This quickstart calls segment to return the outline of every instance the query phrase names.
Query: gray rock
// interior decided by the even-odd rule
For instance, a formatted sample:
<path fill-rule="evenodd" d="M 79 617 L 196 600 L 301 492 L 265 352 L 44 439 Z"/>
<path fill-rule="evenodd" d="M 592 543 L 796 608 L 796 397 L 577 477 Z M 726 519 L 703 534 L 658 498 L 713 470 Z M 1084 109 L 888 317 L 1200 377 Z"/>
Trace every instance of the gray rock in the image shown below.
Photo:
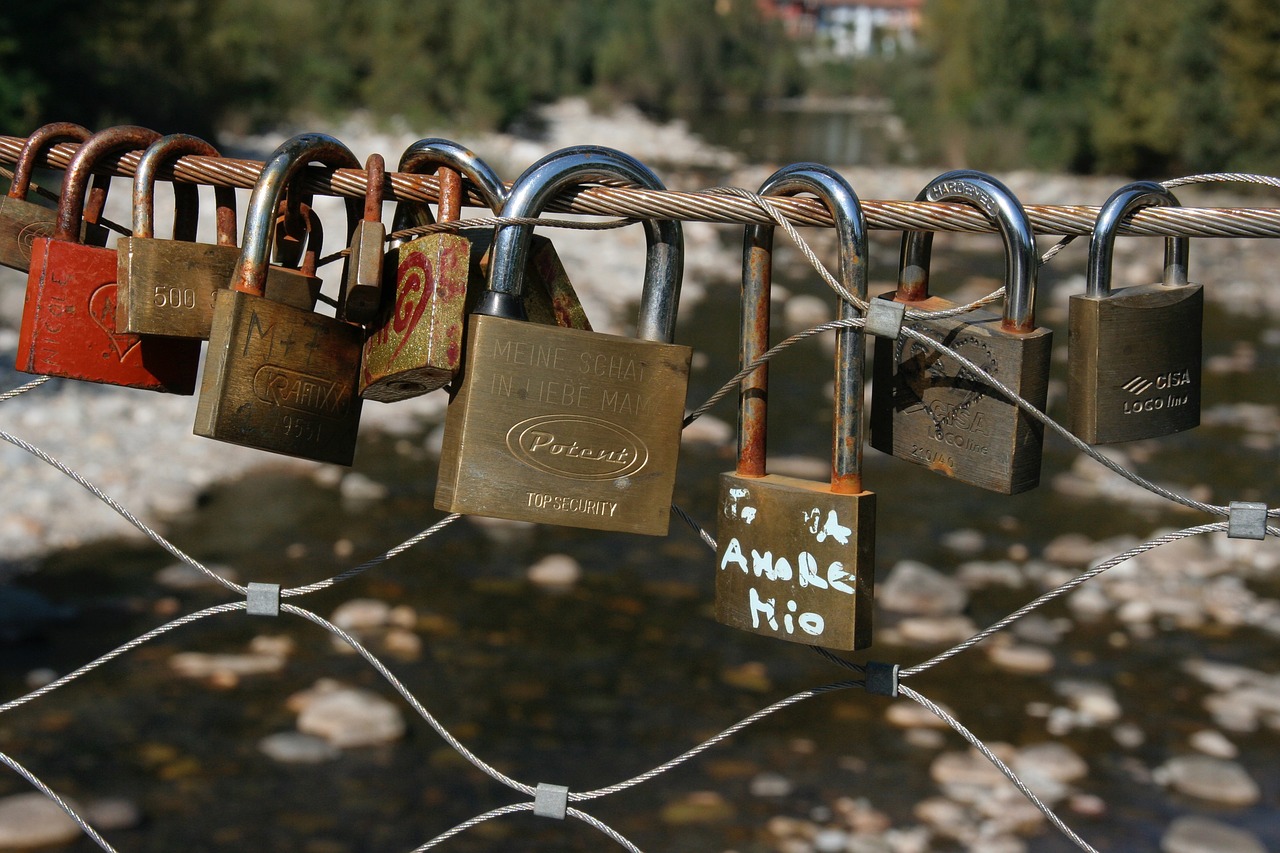
<path fill-rule="evenodd" d="M 882 584 L 878 584 L 877 595 L 878 603 L 885 609 L 892 612 L 928 616 L 948 616 L 960 613 L 968 603 L 968 594 L 958 581 L 922 563 L 906 560 L 896 564 Z"/>
<path fill-rule="evenodd" d="M 792 782 L 784 776 L 775 773 L 763 772 L 753 777 L 750 782 L 749 789 L 752 796 L 764 798 L 779 798 L 788 796 L 794 788 Z"/>
<path fill-rule="evenodd" d="M 0 799 L 0 849 L 20 849 L 65 844 L 75 840 L 82 834 L 82 830 L 66 812 L 41 792 L 29 792 L 15 795 Z M 79 806 L 69 799 L 68 804 L 79 813 Z"/>
<path fill-rule="evenodd" d="M 274 760 L 282 763 L 295 764 L 316 764 L 333 760 L 341 756 L 341 750 L 323 738 L 297 732 L 281 732 L 263 737 L 258 744 L 259 750 Z"/>
<path fill-rule="evenodd" d="M 1184 816 L 1176 819 L 1170 824 L 1161 841 L 1161 852 L 1166 853 L 1266 853 L 1266 848 L 1252 833 L 1232 827 L 1211 819 L 1197 816 Z"/>
<path fill-rule="evenodd" d="M 335 747 L 344 748 L 374 745 L 399 740 L 405 733 L 405 723 L 399 708 L 377 694 L 362 689 L 340 687 L 314 696 L 299 713 L 297 724 L 299 731 L 322 737 Z"/>
<path fill-rule="evenodd" d="M 387 603 L 376 599 L 361 598 L 349 600 L 338 606 L 330 616 L 330 621 L 338 627 L 349 632 L 357 633 L 384 628 L 389 622 L 392 607 Z"/>
<path fill-rule="evenodd" d="M 1261 793 L 1258 785 L 1239 764 L 1205 755 L 1188 755 L 1173 758 L 1157 769 L 1155 776 L 1158 781 L 1183 794 L 1223 805 L 1243 806 L 1252 805 L 1259 800 Z"/>
<path fill-rule="evenodd" d="M 582 577 L 582 567 L 575 558 L 565 554 L 550 554 L 529 567 L 526 573 L 528 580 L 536 586 L 548 589 L 558 590 L 570 588 Z"/>

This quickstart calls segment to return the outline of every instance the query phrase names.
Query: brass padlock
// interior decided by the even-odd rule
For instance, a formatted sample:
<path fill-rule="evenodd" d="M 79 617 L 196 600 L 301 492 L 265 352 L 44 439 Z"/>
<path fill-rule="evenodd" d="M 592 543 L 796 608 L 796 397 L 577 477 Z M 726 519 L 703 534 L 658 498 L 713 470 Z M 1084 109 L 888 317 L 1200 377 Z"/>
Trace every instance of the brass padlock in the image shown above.
<path fill-rule="evenodd" d="M 1198 427 L 1200 416 L 1202 354 L 1203 286 L 1188 283 L 1189 239 L 1171 237 L 1166 240 L 1162 283 L 1113 289 L 1110 280 L 1114 242 L 1122 219 L 1138 208 L 1151 205 L 1179 206 L 1175 195 L 1158 183 L 1139 181 L 1118 189 L 1101 208 L 1090 243 L 1086 293 L 1071 295 L 1069 315 L 1069 398 L 1072 432 L 1087 443 L 1102 444 L 1163 436 Z"/>
<path fill-rule="evenodd" d="M 148 147 L 160 135 L 144 128 L 127 126 L 101 131 L 82 144 L 68 166 L 61 193 L 56 229 L 52 238 L 35 238 L 15 365 L 21 371 L 178 394 L 190 394 L 194 389 L 199 360 L 200 342 L 117 333 L 116 314 L 118 261 L 116 250 L 76 243 L 81 230 L 82 208 L 89 176 L 96 163 L 108 156 Z"/>
<path fill-rule="evenodd" d="M 195 242 L 196 185 L 174 182 L 175 203 L 179 213 L 175 220 L 174 240 L 154 238 L 154 190 L 159 170 L 185 155 L 220 157 L 217 149 L 197 137 L 177 133 L 156 141 L 144 153 L 134 174 L 132 236 L 118 240 L 119 272 L 117 331 L 208 340 L 216 291 L 227 287 L 241 252 L 236 244 L 236 201 L 232 187 L 215 187 L 216 221 L 216 245 Z M 320 290 L 318 277 L 301 278 L 296 271 L 274 266 L 268 270 L 266 297 L 310 311 Z"/>
<path fill-rule="evenodd" d="M 82 126 L 68 122 L 45 124 L 33 132 L 24 143 L 14 168 L 13 176 L 7 195 L 0 198 L 0 264 L 25 272 L 29 270 L 33 240 L 37 237 L 48 237 L 53 234 L 57 217 L 56 208 L 46 206 L 27 199 L 35 165 L 40 155 L 60 142 L 83 142 L 89 138 L 90 132 Z"/>
<path fill-rule="evenodd" d="M 667 532 L 692 349 L 672 343 L 683 262 L 683 229 L 673 220 L 645 220 L 648 249 L 638 339 L 530 323 L 523 317 L 522 295 L 531 226 L 502 225 L 495 240 L 487 290 L 469 319 L 464 371 L 448 408 L 435 507 L 449 511 L 579 527 L 660 535 Z M 556 151 L 529 167 L 514 183 L 503 215 L 535 217 L 558 192 L 589 181 L 610 180 L 659 191 L 664 186 L 648 168 L 624 153 L 591 145 Z"/>
<path fill-rule="evenodd" d="M 317 161 L 331 167 L 359 168 L 359 162 L 343 144 L 329 135 L 301 134 L 282 143 L 268 159 L 250 198 L 244 242 L 231 287 L 217 292 L 207 361 L 200 389 L 194 432 L 203 436 L 303 458 L 349 465 L 353 460 L 361 403 L 357 390 L 362 330 L 355 325 L 264 298 L 268 253 L 273 221 L 286 182 L 309 162 Z"/>
<path fill-rule="evenodd" d="M 1040 479 L 1043 424 L 1017 407 L 1016 403 L 934 347 L 901 336 L 896 340 L 876 338 L 870 443 L 875 448 L 960 481 L 1011 495 L 1036 487 Z M 1002 316 L 982 309 L 943 319 L 908 320 L 907 325 L 954 350 L 1042 411 L 1046 401 L 1052 331 L 1034 324 L 1034 302 L 1038 259 L 1031 225 L 1021 204 L 1007 187 L 987 174 L 961 169 L 938 176 L 917 196 L 917 201 L 962 202 L 977 208 L 1000 229 L 1006 252 L 1005 298 Z M 954 303 L 929 294 L 929 267 L 932 233 L 912 231 L 904 234 L 897 291 L 880 297 L 905 303 L 908 309 L 939 311 L 955 307 Z"/>
<path fill-rule="evenodd" d="M 874 575 L 875 495 L 862 487 L 862 396 L 864 355 L 863 334 L 857 327 L 838 330 L 836 344 L 831 481 L 824 483 L 766 473 L 766 441 L 767 365 L 761 365 L 740 383 L 737 469 L 721 475 L 717 517 L 716 620 L 740 629 L 785 640 L 841 650 L 861 649 L 871 644 Z M 840 247 L 840 279 L 849 291 L 865 300 L 867 287 L 865 218 L 855 192 L 837 172 L 822 165 L 799 163 L 780 169 L 759 189 L 760 195 L 816 194 L 833 213 Z M 768 349 L 773 225 L 747 225 L 742 289 L 741 366 L 746 368 Z M 853 304 L 841 301 L 840 319 L 859 316 Z"/>
<path fill-rule="evenodd" d="M 381 220 L 385 181 L 385 161 L 381 154 L 373 153 L 366 160 L 366 193 L 363 209 L 363 216 L 354 226 L 344 270 L 344 285 L 338 311 L 339 316 L 351 323 L 370 324 L 377 317 L 382 300 L 384 244 L 386 239 L 386 229 Z"/>

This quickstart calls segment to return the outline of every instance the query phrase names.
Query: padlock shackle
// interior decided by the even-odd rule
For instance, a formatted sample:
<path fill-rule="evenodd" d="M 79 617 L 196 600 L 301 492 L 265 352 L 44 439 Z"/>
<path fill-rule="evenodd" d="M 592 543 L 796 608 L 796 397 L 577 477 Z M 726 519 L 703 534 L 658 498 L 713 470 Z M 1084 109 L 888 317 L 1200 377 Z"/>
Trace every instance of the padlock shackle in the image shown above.
<path fill-rule="evenodd" d="M 381 154 L 373 153 L 367 158 L 365 167 L 366 175 L 366 191 L 363 208 L 363 221 L 379 223 L 382 219 L 382 209 L 385 192 L 385 159 Z"/>
<path fill-rule="evenodd" d="M 154 238 L 154 192 L 158 173 L 163 165 L 170 165 L 182 156 L 190 155 L 212 157 L 221 156 L 216 148 L 200 138 L 185 134 L 171 134 L 156 141 L 143 154 L 135 171 L 132 196 L 133 205 L 132 236 L 136 238 Z M 197 185 L 174 181 L 175 209 L 174 239 L 195 241 L 199 207 Z M 234 191 L 231 187 L 215 187 L 218 245 L 235 245 L 236 225 L 236 207 Z"/>
<path fill-rule="evenodd" d="M 757 193 L 766 196 L 789 196 L 811 192 L 828 208 L 836 225 L 839 257 L 839 279 L 858 299 L 867 299 L 867 264 L 868 242 L 866 219 L 856 192 L 836 170 L 817 163 L 797 163 L 781 168 L 763 183 Z M 835 359 L 831 492 L 843 494 L 862 493 L 863 418 L 861 412 L 865 350 L 861 328 L 845 328 L 837 331 Z M 769 347 L 770 295 L 774 225 L 753 223 L 745 228 L 741 327 L 742 367 L 758 359 Z M 763 365 L 743 381 L 739 401 L 739 442 L 738 475 L 759 477 L 765 475 L 767 365 Z M 840 299 L 839 319 L 854 319 L 861 315 L 853 304 Z"/>
<path fill-rule="evenodd" d="M 1032 226 L 1023 206 L 1009 188 L 992 176 L 973 170 L 954 170 L 934 178 L 917 196 L 916 201 L 965 203 L 979 210 L 998 228 L 1005 246 L 1005 297 L 1001 329 L 1014 333 L 1026 333 L 1035 330 L 1034 308 L 1039 260 Z M 908 231 L 904 236 L 901 249 L 897 300 L 906 302 L 920 301 L 929 298 L 929 267 L 933 232 Z"/>
<path fill-rule="evenodd" d="M 95 133 L 82 143 L 70 162 L 64 176 L 53 239 L 69 242 L 79 242 L 86 190 L 93 168 L 98 161 L 110 155 L 146 148 L 162 136 L 155 131 L 137 126 L 118 126 Z"/>
<path fill-rule="evenodd" d="M 1093 298 L 1104 298 L 1110 295 L 1114 245 L 1120 226 L 1125 218 L 1142 207 L 1159 206 L 1179 207 L 1180 203 L 1171 191 L 1159 183 L 1148 181 L 1137 181 L 1121 187 L 1112 194 L 1100 209 L 1090 240 L 1085 296 Z M 1168 237 L 1165 242 L 1163 284 L 1170 286 L 1185 286 L 1188 282 L 1189 239 L 1185 237 Z"/>
<path fill-rule="evenodd" d="M 661 191 L 666 187 L 648 167 L 626 153 L 608 147 L 584 145 L 557 150 L 528 167 L 512 185 L 503 215 L 514 217 L 537 217 L 552 199 L 568 187 L 597 181 L 621 182 L 638 188 Z M 673 341 L 683 269 L 683 231 L 678 221 L 663 219 L 643 219 L 647 242 L 645 277 L 636 337 L 647 341 Z M 534 227 L 514 224 L 496 228 L 487 288 L 475 310 L 477 314 L 525 319 L 522 298 L 525 268 Z"/>
<path fill-rule="evenodd" d="M 311 162 L 318 162 L 332 168 L 361 168 L 359 161 L 347 147 L 334 137 L 320 133 L 303 133 L 283 142 L 268 158 L 251 194 L 246 218 L 244 242 L 231 282 L 233 289 L 256 296 L 264 295 L 269 253 L 278 206 L 282 195 L 292 178 Z"/>
<path fill-rule="evenodd" d="M 82 126 L 71 122 L 57 122 L 44 125 L 30 134 L 21 149 L 17 159 L 7 197 L 18 200 L 25 200 L 28 193 L 36 162 L 40 156 L 55 145 L 62 142 L 75 142 L 82 143 L 91 136 L 91 132 Z"/>
<path fill-rule="evenodd" d="M 459 173 L 469 181 L 493 213 L 500 216 L 507 201 L 507 188 L 495 170 L 468 148 L 450 140 L 439 138 L 424 138 L 412 144 L 401 156 L 398 171 L 409 173 L 428 173 L 442 167 L 451 169 Z"/>

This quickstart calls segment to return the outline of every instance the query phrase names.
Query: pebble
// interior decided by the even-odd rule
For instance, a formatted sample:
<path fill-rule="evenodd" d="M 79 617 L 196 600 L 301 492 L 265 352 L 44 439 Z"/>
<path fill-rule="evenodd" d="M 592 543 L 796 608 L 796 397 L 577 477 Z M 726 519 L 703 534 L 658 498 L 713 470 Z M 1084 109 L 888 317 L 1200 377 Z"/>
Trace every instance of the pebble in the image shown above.
<path fill-rule="evenodd" d="M 1189 738 L 1189 745 L 1198 752 L 1217 758 L 1229 760 L 1239 757 L 1239 748 L 1220 732 L 1212 729 L 1202 729 L 1193 733 Z"/>
<path fill-rule="evenodd" d="M 994 586 L 1000 586 L 1016 589 L 1025 585 L 1026 579 L 1016 563 L 1009 561 L 970 561 L 960 565 L 957 570 L 956 578 L 967 590 L 976 590 Z"/>
<path fill-rule="evenodd" d="M 0 849 L 21 849 L 65 844 L 75 840 L 82 835 L 82 830 L 65 811 L 41 792 L 28 792 L 14 795 L 0 799 Z M 80 806 L 73 801 L 67 800 L 68 804 L 80 814 Z"/>
<path fill-rule="evenodd" d="M 885 718 L 892 725 L 905 729 L 925 728 L 940 729 L 945 729 L 949 727 L 941 718 L 919 703 L 909 700 L 900 700 L 890 704 L 885 710 Z M 954 715 L 954 711 L 942 703 L 937 703 L 940 708 L 950 714 Z"/>
<path fill-rule="evenodd" d="M 360 598 L 347 601 L 337 607 L 330 616 L 330 621 L 338 627 L 349 632 L 358 633 L 380 629 L 387 625 L 390 619 L 391 605 L 380 600 Z"/>
<path fill-rule="evenodd" d="M 661 809 L 661 817 L 664 823 L 676 826 L 716 823 L 731 819 L 735 813 L 734 807 L 721 793 L 714 791 L 695 791 L 687 794 L 680 799 L 669 803 Z"/>
<path fill-rule="evenodd" d="M 986 546 L 986 536 L 979 531 L 969 528 L 962 528 L 944 533 L 940 539 L 942 545 L 958 555 L 971 556 L 980 553 Z"/>
<path fill-rule="evenodd" d="M 341 755 L 341 750 L 323 738 L 298 732 L 281 732 L 263 737 L 258 743 L 259 750 L 274 760 L 288 764 L 315 764 L 334 760 Z"/>
<path fill-rule="evenodd" d="M 406 726 L 399 708 L 376 693 L 358 688 L 338 687 L 316 693 L 299 712 L 297 723 L 298 731 L 322 737 L 335 747 L 346 748 L 374 745 L 398 740 L 404 735 Z"/>
<path fill-rule="evenodd" d="M 1261 795 L 1258 785 L 1239 764 L 1205 755 L 1188 755 L 1172 758 L 1153 772 L 1156 781 L 1186 795 L 1218 804 L 1234 806 L 1247 806 L 1256 803 Z"/>
<path fill-rule="evenodd" d="M 158 571 L 154 578 L 157 584 L 171 590 L 184 591 L 205 588 L 225 589 L 225 587 L 207 574 L 186 563 L 179 562 L 170 565 Z M 227 581 L 239 582 L 239 575 L 234 569 L 228 566 L 213 564 L 205 567 Z"/>
<path fill-rule="evenodd" d="M 952 616 L 937 618 L 916 617 L 903 619 L 895 628 L 902 642 L 912 644 L 931 646 L 956 644 L 965 640 L 977 633 L 977 626 L 966 616 Z"/>
<path fill-rule="evenodd" d="M 895 565 L 882 584 L 877 584 L 877 600 L 879 605 L 890 612 L 929 616 L 950 616 L 960 613 L 968 603 L 968 594 L 958 581 L 920 562 L 904 560 Z"/>
<path fill-rule="evenodd" d="M 386 485 L 377 482 L 365 475 L 355 471 L 347 472 L 339 484 L 339 492 L 344 505 L 350 508 L 362 507 L 385 499 L 389 494 L 389 489 Z"/>
<path fill-rule="evenodd" d="M 1205 817 L 1190 815 L 1177 818 L 1170 823 L 1161 840 L 1161 853 L 1267 853 L 1266 848 L 1253 834 Z"/>
<path fill-rule="evenodd" d="M 734 428 L 729 423 L 704 413 L 683 429 L 681 433 L 681 443 L 697 443 L 717 445 L 725 445 L 732 441 L 734 436 Z"/>
<path fill-rule="evenodd" d="M 180 652 L 172 655 L 169 660 L 170 668 L 179 676 L 196 679 L 213 679 L 230 686 L 243 676 L 269 674 L 281 671 L 285 663 L 284 656 L 252 653 L 238 654 L 192 652 Z"/>
<path fill-rule="evenodd" d="M 989 660 L 1000 669 L 1017 674 L 1040 674 L 1051 671 L 1055 664 L 1053 653 L 1044 647 L 1022 643 L 1006 642 L 1008 643 L 991 643 L 985 646 Z"/>
<path fill-rule="evenodd" d="M 762 772 L 752 778 L 749 785 L 749 790 L 752 796 L 763 798 L 779 798 L 789 796 L 794 788 L 793 782 L 779 774 L 768 772 Z"/>
<path fill-rule="evenodd" d="M 566 554 L 550 554 L 527 568 L 526 577 L 535 586 L 553 591 L 569 589 L 581 579 L 582 567 L 576 559 Z"/>

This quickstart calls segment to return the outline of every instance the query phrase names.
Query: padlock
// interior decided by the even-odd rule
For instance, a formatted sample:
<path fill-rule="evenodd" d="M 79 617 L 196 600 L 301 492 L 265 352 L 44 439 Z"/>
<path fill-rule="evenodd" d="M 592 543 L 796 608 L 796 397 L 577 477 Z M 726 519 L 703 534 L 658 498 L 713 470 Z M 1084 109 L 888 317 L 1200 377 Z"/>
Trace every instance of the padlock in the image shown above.
<path fill-rule="evenodd" d="M 74 242 L 81 231 L 82 206 L 89 175 L 96 162 L 110 155 L 148 147 L 160 134 L 140 127 L 124 126 L 96 133 L 83 143 L 69 164 L 63 184 L 54 236 L 34 240 L 17 355 L 17 368 L 22 371 L 179 394 L 192 394 L 198 370 L 200 342 L 117 333 L 116 314 L 118 260 L 116 251 Z"/>
<path fill-rule="evenodd" d="M 682 228 L 674 220 L 646 220 L 647 252 L 638 339 L 530 323 L 523 317 L 522 292 L 531 226 L 506 224 L 497 230 L 487 288 L 469 320 L 463 373 L 447 412 L 435 507 L 450 511 L 569 526 L 660 535 L 667 532 L 692 349 L 669 342 L 673 338 L 683 260 Z M 611 180 L 658 191 L 663 185 L 649 169 L 624 153 L 590 145 L 556 151 L 529 167 L 514 183 L 503 214 L 519 218 L 536 216 L 559 191 L 588 181 Z"/>
<path fill-rule="evenodd" d="M 203 436 L 302 458 L 348 465 L 353 461 L 361 404 L 357 391 L 362 328 L 340 321 L 263 297 L 272 224 L 286 183 L 311 161 L 333 167 L 361 168 L 357 159 L 342 143 L 327 134 L 301 134 L 283 142 L 268 159 L 250 197 L 243 247 L 230 288 L 217 292 L 206 366 L 200 387 L 194 432 Z"/>
<path fill-rule="evenodd" d="M 474 229 L 430 234 L 404 242 L 392 256 L 397 273 L 394 300 L 388 302 L 366 341 L 362 370 L 362 397 L 387 403 L 427 393 L 450 382 L 460 369 L 465 314 L 478 297 L 486 276 L 493 229 Z M 429 138 L 417 141 L 402 156 L 399 171 L 413 173 L 437 166 L 441 201 L 440 222 L 452 221 L 460 217 L 462 189 L 459 172 L 469 180 L 492 213 L 501 213 L 506 201 L 507 190 L 495 172 L 471 151 L 449 140 Z M 524 306 L 530 321 L 590 330 L 590 325 L 550 240 L 534 235 L 526 271 L 531 280 L 524 291 Z M 423 207 L 417 209 L 426 224 L 430 224 L 430 213 Z"/>
<path fill-rule="evenodd" d="M 354 226 L 344 269 L 344 285 L 338 311 L 340 317 L 352 323 L 369 324 L 377 317 L 382 300 L 384 244 L 386 239 L 386 229 L 381 220 L 385 181 L 385 162 L 381 154 L 370 154 L 366 161 L 366 194 L 363 207 L 363 216 Z"/>
<path fill-rule="evenodd" d="M 132 236 L 121 238 L 116 245 L 119 254 L 117 332 L 208 340 L 215 292 L 228 286 L 240 252 L 236 244 L 236 202 L 233 188 L 215 186 L 216 222 L 216 245 L 195 242 L 195 212 L 184 216 L 182 209 L 197 204 L 196 185 L 174 182 L 175 202 L 180 214 L 175 218 L 174 240 L 154 238 L 154 189 L 159 169 L 185 155 L 219 157 L 218 150 L 199 138 L 181 133 L 164 137 L 149 147 L 140 160 L 134 175 Z M 320 284 L 318 277 L 301 277 L 297 271 L 274 266 L 269 269 L 265 296 L 309 311 L 314 306 Z"/>
<path fill-rule="evenodd" d="M 870 442 L 873 447 L 960 481 L 1011 495 L 1036 487 L 1040 478 L 1043 424 L 1019 408 L 1017 404 L 937 348 L 901 336 L 896 340 L 876 337 Z M 938 319 L 909 320 L 906 325 L 955 351 L 1042 411 L 1046 401 L 1052 331 L 1034 324 L 1034 303 L 1038 261 L 1032 228 L 1021 204 L 1005 185 L 986 174 L 962 169 L 937 176 L 917 197 L 917 201 L 962 202 L 977 208 L 999 227 L 1006 253 L 1005 295 L 1003 315 L 980 309 L 957 316 Z M 933 233 L 912 231 L 904 234 L 897 291 L 880 297 L 905 303 L 908 309 L 939 311 L 955 307 L 954 303 L 929 294 L 929 262 Z"/>
<path fill-rule="evenodd" d="M 363 349 L 360 389 L 361 397 L 390 403 L 424 394 L 448 384 L 460 365 L 470 258 L 470 242 L 458 233 L 434 233 L 403 242 L 391 256 L 389 266 L 395 270 L 395 284 L 371 328 Z M 462 169 L 483 193 L 503 186 L 487 166 L 467 150 L 455 145 L 457 151 L 432 144 L 438 140 L 421 140 L 402 155 L 398 171 L 408 174 L 439 166 L 442 221 L 456 220 L 460 206 L 461 181 L 457 170 Z M 417 211 L 429 218 L 425 206 Z"/>
<path fill-rule="evenodd" d="M 32 243 L 36 237 L 50 237 L 53 233 L 57 216 L 56 208 L 46 206 L 27 199 L 35 165 L 40 155 L 60 142 L 83 142 L 90 137 L 90 132 L 82 126 L 67 121 L 43 125 L 28 137 L 21 150 L 14 168 L 13 176 L 7 195 L 0 198 L 0 264 L 24 272 L 29 271 Z"/>
<path fill-rule="evenodd" d="M 1069 313 L 1069 400 L 1072 432 L 1087 443 L 1106 444 L 1167 435 L 1198 427 L 1200 417 L 1202 352 L 1203 286 L 1188 282 L 1189 239 L 1171 237 L 1166 240 L 1162 283 L 1112 289 L 1110 280 L 1114 241 L 1122 220 L 1138 208 L 1151 205 L 1179 206 L 1175 195 L 1156 182 L 1139 181 L 1118 189 L 1101 208 L 1090 243 L 1086 293 L 1071 295 Z"/>
<path fill-rule="evenodd" d="M 743 630 L 785 640 L 841 650 L 861 649 L 871 644 L 874 574 L 875 494 L 862 488 L 862 376 L 865 359 L 862 330 L 848 327 L 837 331 L 831 477 L 829 484 L 766 472 L 767 365 L 758 366 L 740 385 L 738 427 L 738 463 L 735 471 L 721 474 L 717 518 L 716 620 Z M 867 287 L 865 218 L 855 192 L 837 172 L 822 165 L 799 163 L 779 169 L 758 191 L 767 196 L 812 192 L 825 202 L 835 220 L 840 250 L 840 279 L 849 291 L 865 300 Z M 741 330 L 741 367 L 746 368 L 768 349 L 773 225 L 748 225 L 744 247 Z M 840 319 L 854 319 L 859 313 L 850 302 L 840 302 Z"/>

